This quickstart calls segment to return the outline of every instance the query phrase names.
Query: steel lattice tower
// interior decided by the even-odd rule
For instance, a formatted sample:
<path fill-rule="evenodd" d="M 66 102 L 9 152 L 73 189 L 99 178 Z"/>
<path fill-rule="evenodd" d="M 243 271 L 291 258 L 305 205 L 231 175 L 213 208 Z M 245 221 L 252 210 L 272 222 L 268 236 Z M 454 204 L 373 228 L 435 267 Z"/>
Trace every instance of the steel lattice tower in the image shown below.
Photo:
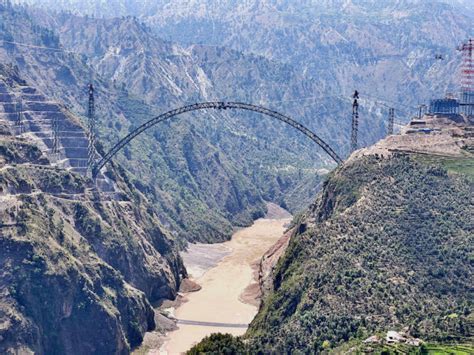
<path fill-rule="evenodd" d="M 54 115 L 51 122 L 52 130 L 52 136 L 53 140 L 52 145 L 52 153 L 54 153 L 55 154 L 59 152 L 59 124 L 58 117 L 55 113 Z"/>
<path fill-rule="evenodd" d="M 358 122 L 359 116 L 358 109 L 359 105 L 358 103 L 359 95 L 357 90 L 356 90 L 353 95 L 354 100 L 352 105 L 353 109 L 352 114 L 352 120 L 351 141 L 351 152 L 357 150 L 358 144 Z"/>
<path fill-rule="evenodd" d="M 17 135 L 21 135 L 22 134 L 24 129 L 23 122 L 23 110 L 22 99 L 20 98 L 16 105 L 17 119 L 16 118 Z"/>
<path fill-rule="evenodd" d="M 88 88 L 89 88 L 88 116 L 88 171 L 92 171 L 95 159 L 95 142 L 96 138 L 95 133 L 96 128 L 95 115 L 94 89 L 92 84 L 89 84 Z"/>
<path fill-rule="evenodd" d="M 460 101 L 461 106 L 464 108 L 463 112 L 469 115 L 474 115 L 474 50 L 474 39 L 470 39 L 465 43 L 464 43 L 458 48 L 462 53 L 462 61 L 460 75 L 461 96 Z"/>
<path fill-rule="evenodd" d="M 389 108 L 388 126 L 387 131 L 387 135 L 393 135 L 394 131 L 394 108 Z"/>

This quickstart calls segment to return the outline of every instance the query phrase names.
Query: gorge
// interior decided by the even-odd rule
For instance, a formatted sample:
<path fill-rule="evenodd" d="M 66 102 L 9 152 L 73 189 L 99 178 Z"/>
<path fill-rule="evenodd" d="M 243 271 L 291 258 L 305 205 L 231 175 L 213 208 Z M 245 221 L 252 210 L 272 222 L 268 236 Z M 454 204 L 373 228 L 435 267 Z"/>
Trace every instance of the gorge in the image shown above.
<path fill-rule="evenodd" d="M 473 145 L 473 119 L 458 94 L 465 62 L 457 48 L 474 35 L 474 9 L 469 1 L 453 0 L 322 0 L 178 1 L 95 0 L 0 0 L 0 353 L 58 354 L 249 353 L 376 353 L 469 354 L 473 352 Z M 155 125 L 149 120 L 197 103 L 212 103 Z M 354 90 L 358 91 L 358 123 L 354 123 Z M 358 143 L 354 150 L 350 144 L 355 131 Z M 113 150 L 123 137 L 134 137 Z M 90 164 L 102 165 L 94 175 Z"/>

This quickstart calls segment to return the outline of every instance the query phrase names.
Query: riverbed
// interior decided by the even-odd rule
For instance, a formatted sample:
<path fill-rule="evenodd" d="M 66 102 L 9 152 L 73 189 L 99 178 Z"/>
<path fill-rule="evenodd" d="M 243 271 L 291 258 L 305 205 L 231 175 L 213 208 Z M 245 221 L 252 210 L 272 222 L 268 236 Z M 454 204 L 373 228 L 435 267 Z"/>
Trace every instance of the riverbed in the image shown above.
<path fill-rule="evenodd" d="M 190 245 L 189 249 L 181 255 L 192 280 L 201 286 L 200 291 L 186 293 L 178 306 L 168 310 L 170 315 L 178 319 L 178 329 L 167 333 L 164 343 L 158 348 L 147 349 L 146 354 L 179 354 L 188 350 L 206 336 L 217 332 L 241 335 L 245 333 L 248 325 L 256 315 L 257 309 L 256 295 L 252 288 L 256 289 L 256 266 L 265 252 L 273 246 L 283 234 L 292 217 L 284 211 L 273 206 L 269 206 L 271 212 L 267 217 L 255 221 L 252 226 L 237 231 L 228 242 L 209 245 L 203 244 Z"/>

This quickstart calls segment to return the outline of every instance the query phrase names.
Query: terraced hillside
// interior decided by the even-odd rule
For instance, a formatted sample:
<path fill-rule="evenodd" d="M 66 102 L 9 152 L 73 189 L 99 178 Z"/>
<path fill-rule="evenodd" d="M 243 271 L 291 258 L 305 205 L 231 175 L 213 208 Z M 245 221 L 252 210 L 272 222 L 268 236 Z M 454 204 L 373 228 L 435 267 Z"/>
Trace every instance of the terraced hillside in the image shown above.
<path fill-rule="evenodd" d="M 115 353 L 124 354 L 140 343 L 145 332 L 154 328 L 161 320 L 155 320 L 151 303 L 176 297 L 180 282 L 186 274 L 172 237 L 161 225 L 157 213 L 144 195 L 134 187 L 121 167 L 108 169 L 107 176 L 115 185 L 114 194 L 99 192 L 92 182 L 74 168 L 63 169 L 49 160 L 48 137 L 36 134 L 44 131 L 34 130 L 41 124 L 50 124 L 42 115 L 43 112 L 58 114 L 79 133 L 82 129 L 72 114 L 45 99 L 30 88 L 14 74 L 4 78 L 2 98 L 6 101 L 12 99 L 13 94 L 36 95 L 34 100 L 25 104 L 31 114 L 25 121 L 25 133 L 18 137 L 10 120 L 0 118 L 0 353 L 30 352 L 39 353 Z M 64 151 L 70 162 L 77 158 L 72 147 L 65 146 Z M 2 103 L 7 108 L 2 116 L 8 118 L 10 103 Z"/>
<path fill-rule="evenodd" d="M 18 136 L 32 139 L 46 157 L 56 166 L 63 168 L 69 168 L 84 175 L 87 167 L 88 140 L 84 130 L 77 120 L 65 110 L 63 106 L 54 101 L 50 101 L 36 89 L 21 81 L 15 85 L 2 80 L 0 84 L 0 119 L 11 128 L 12 132 Z M 57 153 L 53 152 L 54 137 L 53 128 L 54 123 L 58 125 L 57 134 L 58 144 Z M 3 66 L 0 71 L 14 73 Z"/>

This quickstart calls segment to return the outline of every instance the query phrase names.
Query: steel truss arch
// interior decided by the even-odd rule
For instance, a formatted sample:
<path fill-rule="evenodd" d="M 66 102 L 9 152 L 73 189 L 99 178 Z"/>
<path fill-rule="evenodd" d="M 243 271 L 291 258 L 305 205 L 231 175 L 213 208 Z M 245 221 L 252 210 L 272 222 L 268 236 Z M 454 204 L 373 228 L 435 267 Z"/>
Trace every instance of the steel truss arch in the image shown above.
<path fill-rule="evenodd" d="M 304 134 L 318 145 L 339 165 L 343 160 L 339 156 L 328 144 L 312 131 L 293 119 L 280 113 L 261 106 L 238 102 L 231 102 L 218 101 L 214 102 L 205 102 L 197 103 L 181 107 L 167 112 L 153 118 L 139 126 L 118 142 L 93 166 L 92 173 L 95 178 L 101 169 L 126 145 L 132 140 L 146 130 L 159 123 L 167 120 L 184 113 L 198 110 L 211 109 L 221 110 L 230 109 L 237 109 L 255 112 L 277 119 L 291 126 Z"/>

